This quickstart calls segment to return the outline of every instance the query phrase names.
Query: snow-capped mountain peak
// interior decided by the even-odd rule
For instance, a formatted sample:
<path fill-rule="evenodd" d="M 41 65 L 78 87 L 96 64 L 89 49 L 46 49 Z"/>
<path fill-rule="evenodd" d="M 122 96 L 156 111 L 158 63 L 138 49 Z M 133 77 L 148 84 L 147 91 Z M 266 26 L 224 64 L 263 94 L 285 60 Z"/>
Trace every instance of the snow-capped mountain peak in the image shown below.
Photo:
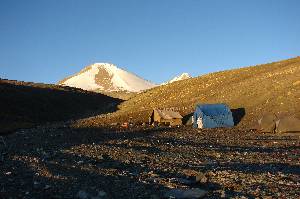
<path fill-rule="evenodd" d="M 60 85 L 64 85 L 83 89 L 93 91 L 97 90 L 102 91 L 122 91 L 137 92 L 155 87 L 156 85 L 148 81 L 141 78 L 136 75 L 126 71 L 112 64 L 108 63 L 96 63 L 82 69 L 80 72 L 59 82 Z"/>
<path fill-rule="evenodd" d="M 191 76 L 187 73 L 182 73 L 182 74 L 175 77 L 169 81 L 162 84 L 165 85 L 163 84 L 168 84 L 174 82 L 183 80 L 188 79 L 193 77 Z"/>

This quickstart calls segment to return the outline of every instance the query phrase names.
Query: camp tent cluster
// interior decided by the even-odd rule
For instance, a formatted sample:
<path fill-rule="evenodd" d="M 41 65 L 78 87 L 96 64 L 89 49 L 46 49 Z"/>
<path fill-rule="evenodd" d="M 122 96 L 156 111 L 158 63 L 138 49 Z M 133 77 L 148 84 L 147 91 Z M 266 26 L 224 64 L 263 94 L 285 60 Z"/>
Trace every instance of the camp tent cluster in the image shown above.
<path fill-rule="evenodd" d="M 195 128 L 207 128 L 226 127 L 230 127 L 234 126 L 232 114 L 229 108 L 226 104 L 205 104 L 201 105 L 197 105 L 193 116 L 192 123 Z M 182 116 L 177 112 L 169 110 L 154 109 L 151 114 L 149 121 L 150 124 L 159 124 L 171 126 L 182 125 Z"/>
<path fill-rule="evenodd" d="M 198 104 L 195 109 L 195 111 L 192 116 L 189 116 L 184 124 L 187 125 L 193 125 L 194 128 L 207 128 L 228 127 L 232 127 L 235 125 L 233 115 L 228 105 L 224 104 Z M 281 116 L 273 114 L 267 114 L 262 117 L 258 120 L 258 124 L 256 129 L 262 132 L 274 132 L 278 133 L 289 132 L 300 132 L 300 120 L 293 116 Z M 179 112 L 168 110 L 154 109 L 151 114 L 149 119 L 149 123 L 154 125 L 158 125 L 177 126 L 182 125 L 183 118 Z"/>

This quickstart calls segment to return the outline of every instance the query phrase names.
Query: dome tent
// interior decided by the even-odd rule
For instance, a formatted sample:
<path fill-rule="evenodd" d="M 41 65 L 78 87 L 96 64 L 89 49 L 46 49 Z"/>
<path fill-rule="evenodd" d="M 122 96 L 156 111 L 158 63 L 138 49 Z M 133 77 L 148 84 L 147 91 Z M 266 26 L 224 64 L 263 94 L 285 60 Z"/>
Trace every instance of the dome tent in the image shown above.
<path fill-rule="evenodd" d="M 234 126 L 234 123 L 232 113 L 229 107 L 225 104 L 198 104 L 195 111 L 193 116 L 194 120 L 193 126 L 196 128 L 207 128 L 226 127 L 230 127 Z"/>

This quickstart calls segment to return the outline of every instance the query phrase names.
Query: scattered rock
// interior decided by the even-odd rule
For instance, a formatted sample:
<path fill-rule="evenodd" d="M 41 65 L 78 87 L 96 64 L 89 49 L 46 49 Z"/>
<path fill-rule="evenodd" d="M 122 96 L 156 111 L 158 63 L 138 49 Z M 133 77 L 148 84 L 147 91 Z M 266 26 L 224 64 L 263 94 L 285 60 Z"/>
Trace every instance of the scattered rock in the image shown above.
<path fill-rule="evenodd" d="M 265 135 L 255 131 L 232 129 L 224 129 L 202 130 L 183 127 L 170 129 L 157 130 L 150 128 L 146 131 L 132 128 L 129 132 L 124 131 L 120 132 L 95 129 L 36 129 L 27 130 L 22 134 L 12 134 L 4 138 L 8 145 L 13 147 L 4 147 L 0 139 L 0 154 L 5 154 L 5 164 L 0 164 L 0 197 L 6 198 L 8 192 L 10 198 L 42 198 L 46 195 L 55 198 L 79 198 L 96 199 L 119 198 L 148 198 L 157 199 L 164 195 L 166 189 L 172 191 L 165 196 L 171 198 L 176 194 L 177 198 L 189 197 L 198 188 L 204 187 L 210 192 L 204 197 L 211 198 L 240 198 L 244 196 L 252 196 L 256 198 L 263 198 L 267 196 L 274 198 L 299 198 L 299 192 L 296 188 L 300 186 L 298 173 L 300 136 Z M 129 164 L 124 164 L 125 160 L 129 160 Z M 29 139 L 23 139 L 25 134 Z M 44 156 L 49 156 L 44 162 Z"/>
<path fill-rule="evenodd" d="M 182 178 L 176 178 L 175 181 L 181 183 L 181 184 L 190 185 L 194 183 L 194 181 L 188 179 Z"/>
<path fill-rule="evenodd" d="M 220 197 L 222 198 L 226 198 L 226 194 L 224 190 L 221 191 L 221 196 Z"/>
<path fill-rule="evenodd" d="M 5 175 L 11 175 L 13 173 L 11 172 L 6 172 Z"/>
<path fill-rule="evenodd" d="M 101 197 L 105 197 L 107 195 L 106 192 L 102 191 L 98 191 L 98 196 Z"/>
<path fill-rule="evenodd" d="M 189 176 L 189 178 L 188 178 L 193 184 L 198 183 L 203 183 L 203 184 L 208 182 L 208 179 L 205 174 L 198 172 L 200 173 L 198 173 L 195 175 Z"/>
<path fill-rule="evenodd" d="M 153 193 L 150 197 L 150 199 L 160 199 L 160 197 L 158 195 L 154 194 Z"/>
<path fill-rule="evenodd" d="M 47 190 L 51 188 L 51 186 L 50 185 L 46 185 L 44 188 L 44 190 Z"/>
<path fill-rule="evenodd" d="M 203 198 L 207 193 L 207 191 L 197 188 L 193 188 L 195 189 L 174 189 L 169 191 L 164 194 L 164 198 L 168 198 L 185 199 L 192 199 Z"/>
<path fill-rule="evenodd" d="M 84 192 L 86 191 L 81 190 L 76 194 L 76 198 L 81 199 L 88 199 L 88 193 Z"/>
<path fill-rule="evenodd" d="M 35 181 L 34 180 L 33 187 L 34 189 L 38 189 L 41 188 L 41 184 L 39 182 Z"/>
<path fill-rule="evenodd" d="M 107 193 L 103 191 L 98 191 L 98 192 L 97 196 L 94 196 L 90 198 L 92 199 L 104 199 L 108 198 L 107 195 Z"/>
<path fill-rule="evenodd" d="M 183 173 L 186 177 L 187 175 L 187 178 L 190 182 L 190 184 L 203 183 L 203 184 L 208 182 L 208 179 L 204 173 L 198 171 L 192 170 L 183 170 Z"/>

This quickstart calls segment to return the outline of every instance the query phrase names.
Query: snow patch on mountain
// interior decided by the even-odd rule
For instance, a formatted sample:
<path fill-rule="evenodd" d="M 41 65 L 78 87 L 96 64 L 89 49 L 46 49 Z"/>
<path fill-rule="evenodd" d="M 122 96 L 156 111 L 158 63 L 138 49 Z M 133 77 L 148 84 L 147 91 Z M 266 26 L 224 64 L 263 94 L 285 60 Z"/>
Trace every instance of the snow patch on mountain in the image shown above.
<path fill-rule="evenodd" d="M 67 79 L 67 80 L 60 83 L 58 84 L 62 85 L 79 88 L 86 90 L 91 90 L 102 89 L 102 86 L 98 85 L 95 81 L 95 76 L 98 72 L 100 70 L 96 67 L 91 67 L 90 69 L 80 73 L 80 74 L 72 76 L 72 77 Z"/>

